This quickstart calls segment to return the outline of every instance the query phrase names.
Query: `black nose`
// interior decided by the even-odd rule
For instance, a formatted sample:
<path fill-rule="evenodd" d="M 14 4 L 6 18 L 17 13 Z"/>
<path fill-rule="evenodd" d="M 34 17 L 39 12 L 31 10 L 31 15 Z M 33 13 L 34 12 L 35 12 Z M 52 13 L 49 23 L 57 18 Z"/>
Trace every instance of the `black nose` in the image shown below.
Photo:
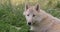
<path fill-rule="evenodd" d="M 29 22 L 28 25 L 31 25 L 31 22 Z"/>

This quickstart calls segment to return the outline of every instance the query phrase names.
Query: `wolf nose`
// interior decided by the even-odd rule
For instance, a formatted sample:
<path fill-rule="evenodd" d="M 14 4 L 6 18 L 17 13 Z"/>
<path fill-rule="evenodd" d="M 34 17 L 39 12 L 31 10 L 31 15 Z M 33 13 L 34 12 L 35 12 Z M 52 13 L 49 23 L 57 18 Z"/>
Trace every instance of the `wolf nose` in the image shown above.
<path fill-rule="evenodd" d="M 29 22 L 28 25 L 31 25 L 31 22 Z"/>

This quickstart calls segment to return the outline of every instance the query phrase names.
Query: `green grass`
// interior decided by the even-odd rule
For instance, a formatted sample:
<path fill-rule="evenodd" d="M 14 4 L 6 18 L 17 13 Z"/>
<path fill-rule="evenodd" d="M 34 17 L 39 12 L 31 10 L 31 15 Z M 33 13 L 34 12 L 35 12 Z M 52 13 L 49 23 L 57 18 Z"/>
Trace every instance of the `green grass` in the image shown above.
<path fill-rule="evenodd" d="M 24 4 L 21 4 L 17 6 L 13 6 L 9 3 L 2 4 L 0 3 L 0 32 L 27 32 L 29 30 L 29 27 L 26 25 L 26 20 L 25 17 L 23 16 L 23 11 L 24 11 Z M 58 3 L 54 8 L 52 8 L 49 6 L 49 4 L 47 4 L 47 6 L 46 6 L 47 8 L 41 8 L 44 9 L 46 12 L 52 14 L 54 17 L 60 18 L 60 8 L 59 7 L 60 7 L 60 4 Z M 48 7 L 47 6 L 48 6 Z"/>
<path fill-rule="evenodd" d="M 0 32 L 27 32 L 29 28 L 26 24 L 26 21 L 23 15 L 22 16 L 24 9 L 24 5 L 22 5 L 22 4 L 15 7 L 13 7 L 10 5 L 4 4 L 6 5 L 1 4 L 0 7 L 1 5 L 0 10 Z M 19 28 L 20 28 L 20 29 L 19 30 Z"/>

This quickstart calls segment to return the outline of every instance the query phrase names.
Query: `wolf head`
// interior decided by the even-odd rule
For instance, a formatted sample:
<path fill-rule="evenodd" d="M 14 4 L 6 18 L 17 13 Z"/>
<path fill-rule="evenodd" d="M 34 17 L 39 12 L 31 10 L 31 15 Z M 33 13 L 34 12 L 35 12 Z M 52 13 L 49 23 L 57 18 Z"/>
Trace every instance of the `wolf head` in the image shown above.
<path fill-rule="evenodd" d="M 25 15 L 27 22 L 28 25 L 32 25 L 33 24 L 37 21 L 39 21 L 40 17 L 39 19 L 40 15 L 39 17 L 40 9 L 39 3 L 38 5 L 37 3 L 35 6 L 32 6 L 28 4 L 25 5 L 25 10 L 23 14 Z"/>

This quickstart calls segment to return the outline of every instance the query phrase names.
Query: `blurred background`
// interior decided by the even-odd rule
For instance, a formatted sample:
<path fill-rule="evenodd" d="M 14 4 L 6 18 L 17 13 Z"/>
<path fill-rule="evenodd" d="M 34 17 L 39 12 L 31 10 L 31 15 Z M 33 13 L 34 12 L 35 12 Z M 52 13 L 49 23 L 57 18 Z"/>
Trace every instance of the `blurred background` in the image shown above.
<path fill-rule="evenodd" d="M 23 15 L 24 8 L 26 1 L 28 1 L 28 2 L 33 4 L 33 5 L 37 3 L 37 1 L 40 5 L 40 8 L 46 11 L 46 12 L 51 14 L 55 17 L 60 18 L 60 0 L 4 0 L 0 0 L 0 32 L 26 32 L 30 29 L 29 28 L 26 24 L 26 20 L 24 16 Z"/>

